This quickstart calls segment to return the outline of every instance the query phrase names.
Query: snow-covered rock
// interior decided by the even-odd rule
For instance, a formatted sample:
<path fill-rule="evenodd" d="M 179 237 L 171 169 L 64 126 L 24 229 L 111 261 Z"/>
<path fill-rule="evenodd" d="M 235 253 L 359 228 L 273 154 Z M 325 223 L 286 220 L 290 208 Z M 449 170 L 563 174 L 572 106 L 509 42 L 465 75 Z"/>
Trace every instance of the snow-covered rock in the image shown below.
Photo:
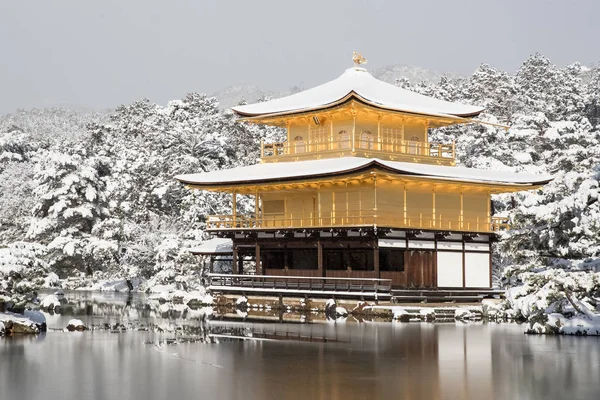
<path fill-rule="evenodd" d="M 65 329 L 70 332 L 77 331 L 83 331 L 88 330 L 88 329 L 82 321 L 78 319 L 73 319 L 69 320 Z"/>
<path fill-rule="evenodd" d="M 245 296 L 241 296 L 237 298 L 235 304 L 236 309 L 243 310 L 241 311 L 246 311 L 248 308 L 248 298 Z"/>
<path fill-rule="evenodd" d="M 40 307 L 45 310 L 51 311 L 55 311 L 59 309 L 61 305 L 61 301 L 60 300 L 56 295 L 52 294 L 46 296 L 42 299 L 40 303 Z"/>
<path fill-rule="evenodd" d="M 476 316 L 470 309 L 464 308 L 457 308 L 454 315 L 454 319 L 460 321 L 465 321 L 472 320 L 476 318 Z"/>
<path fill-rule="evenodd" d="M 420 315 L 422 320 L 427 322 L 431 322 L 435 321 L 436 316 L 435 311 L 433 308 L 422 308 L 419 312 Z"/>
<path fill-rule="evenodd" d="M 0 331 L 3 331 L 3 334 L 7 335 L 12 334 L 35 334 L 40 332 L 42 328 L 45 329 L 45 322 L 43 326 L 25 316 L 20 314 L 10 313 L 0 313 Z M 39 316 L 35 318 L 39 320 Z"/>
<path fill-rule="evenodd" d="M 24 313 L 24 317 L 27 318 L 37 324 L 41 331 L 45 331 L 46 329 L 46 318 L 42 312 L 34 310 L 25 310 Z"/>
<path fill-rule="evenodd" d="M 410 320 L 410 315 L 405 309 L 398 307 L 394 307 L 393 310 L 393 319 L 402 322 L 409 322 Z"/>
<path fill-rule="evenodd" d="M 335 310 L 336 316 L 337 317 L 346 317 L 349 315 L 347 310 L 343 307 L 337 306 Z"/>

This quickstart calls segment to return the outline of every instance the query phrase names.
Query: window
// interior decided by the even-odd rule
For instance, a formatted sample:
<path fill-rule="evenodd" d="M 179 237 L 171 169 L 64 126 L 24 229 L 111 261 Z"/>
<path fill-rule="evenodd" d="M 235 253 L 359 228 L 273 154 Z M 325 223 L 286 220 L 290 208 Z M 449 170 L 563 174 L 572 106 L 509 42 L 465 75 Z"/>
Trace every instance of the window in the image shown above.
<path fill-rule="evenodd" d="M 324 258 L 325 268 L 328 270 L 345 270 L 347 267 L 344 261 L 344 250 L 324 250 Z"/>
<path fill-rule="evenodd" d="M 294 139 L 294 152 L 297 153 L 305 153 L 306 151 L 306 143 L 303 138 L 302 136 L 296 136 Z"/>
<path fill-rule="evenodd" d="M 306 269 L 313 270 L 318 269 L 318 253 L 316 248 L 297 248 L 261 248 L 261 260 L 264 269 L 283 269 L 287 266 L 290 269 Z"/>
<path fill-rule="evenodd" d="M 285 263 L 285 254 L 284 249 L 270 249 L 268 250 L 261 250 L 261 261 L 264 269 L 284 269 Z"/>
<path fill-rule="evenodd" d="M 369 131 L 364 131 L 361 133 L 360 146 L 358 146 L 362 149 L 374 149 L 373 145 L 374 141 L 372 133 Z"/>
<path fill-rule="evenodd" d="M 380 271 L 391 271 L 400 272 L 404 271 L 404 255 L 405 251 L 396 249 L 386 248 L 379 248 L 380 262 Z"/>
<path fill-rule="evenodd" d="M 318 269 L 318 253 L 317 249 L 288 249 L 288 261 L 290 269 Z"/>
<path fill-rule="evenodd" d="M 323 251 L 324 265 L 327 270 L 345 270 L 349 269 L 353 270 L 374 271 L 374 264 L 373 249 L 357 249 L 348 247 L 341 249 L 324 249 Z"/>
<path fill-rule="evenodd" d="M 341 149 L 349 149 L 350 147 L 350 136 L 347 131 L 343 130 L 338 133 L 338 147 Z"/>
<path fill-rule="evenodd" d="M 416 154 L 414 155 L 420 154 L 419 147 L 420 138 L 416 136 L 412 136 L 410 139 L 409 145 L 409 149 L 408 153 L 411 154 Z"/>

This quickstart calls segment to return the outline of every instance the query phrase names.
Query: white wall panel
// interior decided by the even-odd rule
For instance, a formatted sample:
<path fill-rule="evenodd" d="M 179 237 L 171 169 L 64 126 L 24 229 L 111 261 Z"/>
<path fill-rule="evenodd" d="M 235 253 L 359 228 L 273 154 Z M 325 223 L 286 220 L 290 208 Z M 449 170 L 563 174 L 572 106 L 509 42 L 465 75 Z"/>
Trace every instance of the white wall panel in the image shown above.
<path fill-rule="evenodd" d="M 406 246 L 406 241 L 403 239 L 398 240 L 394 239 L 379 239 L 378 242 L 379 247 L 392 248 L 405 248 Z"/>
<path fill-rule="evenodd" d="M 437 254 L 437 287 L 463 287 L 462 272 L 462 253 L 438 251 Z"/>
<path fill-rule="evenodd" d="M 465 253 L 465 287 L 483 287 L 487 288 L 490 287 L 489 280 L 489 275 L 490 261 L 488 253 Z"/>
<path fill-rule="evenodd" d="M 462 242 L 438 242 L 437 245 L 438 250 L 462 250 Z"/>
<path fill-rule="evenodd" d="M 469 242 L 465 243 L 465 250 L 470 251 L 468 250 L 477 251 L 489 251 L 489 244 L 487 243 L 482 243 Z"/>
<path fill-rule="evenodd" d="M 434 249 L 435 247 L 435 242 L 431 241 L 422 241 L 410 240 L 409 242 L 409 246 L 410 248 L 421 249 Z"/>

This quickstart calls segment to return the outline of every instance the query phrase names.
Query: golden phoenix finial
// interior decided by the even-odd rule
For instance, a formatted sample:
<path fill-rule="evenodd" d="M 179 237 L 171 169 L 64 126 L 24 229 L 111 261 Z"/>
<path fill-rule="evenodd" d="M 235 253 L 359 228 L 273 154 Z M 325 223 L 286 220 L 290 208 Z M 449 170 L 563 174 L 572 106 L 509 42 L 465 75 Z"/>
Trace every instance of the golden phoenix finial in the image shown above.
<path fill-rule="evenodd" d="M 355 51 L 353 53 L 353 57 L 354 67 L 359 67 L 361 64 L 365 64 L 369 61 L 366 59 L 360 54 Z"/>

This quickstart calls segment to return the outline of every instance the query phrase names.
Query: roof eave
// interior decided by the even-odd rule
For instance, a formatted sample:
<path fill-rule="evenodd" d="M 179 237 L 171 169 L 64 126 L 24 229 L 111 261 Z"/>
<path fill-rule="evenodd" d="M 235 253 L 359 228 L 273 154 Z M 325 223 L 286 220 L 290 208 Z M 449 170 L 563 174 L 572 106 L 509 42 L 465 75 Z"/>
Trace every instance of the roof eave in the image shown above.
<path fill-rule="evenodd" d="M 245 113 L 238 110 L 234 107 L 231 108 L 237 115 L 243 118 L 253 118 L 255 117 L 266 118 L 286 116 L 291 116 L 308 112 L 320 111 L 324 111 L 350 101 L 355 100 L 360 102 L 382 110 L 400 112 L 414 115 L 447 118 L 472 118 L 481 114 L 486 108 L 482 108 L 478 111 L 464 114 L 460 113 L 456 114 L 440 113 L 431 113 L 419 112 L 391 107 L 387 107 L 379 103 L 370 100 L 362 96 L 354 91 L 352 91 L 336 101 L 319 106 L 295 109 L 272 113 Z"/>
<path fill-rule="evenodd" d="M 278 184 L 319 179 L 326 177 L 341 177 L 348 175 L 364 172 L 374 169 L 384 171 L 398 175 L 403 176 L 421 177 L 434 180 L 460 182 L 483 185 L 490 185 L 510 187 L 522 187 L 527 190 L 538 188 L 552 181 L 555 178 L 545 179 L 540 181 L 526 182 L 505 182 L 489 180 L 481 180 L 466 178 L 458 178 L 430 175 L 406 171 L 398 170 L 380 163 L 373 159 L 372 161 L 354 168 L 330 172 L 300 176 L 274 178 L 250 180 L 245 180 L 222 182 L 218 183 L 210 182 L 187 181 L 177 177 L 173 178 L 190 187 L 200 189 L 219 188 L 223 188 L 231 186 L 250 186 L 266 184 Z"/>

